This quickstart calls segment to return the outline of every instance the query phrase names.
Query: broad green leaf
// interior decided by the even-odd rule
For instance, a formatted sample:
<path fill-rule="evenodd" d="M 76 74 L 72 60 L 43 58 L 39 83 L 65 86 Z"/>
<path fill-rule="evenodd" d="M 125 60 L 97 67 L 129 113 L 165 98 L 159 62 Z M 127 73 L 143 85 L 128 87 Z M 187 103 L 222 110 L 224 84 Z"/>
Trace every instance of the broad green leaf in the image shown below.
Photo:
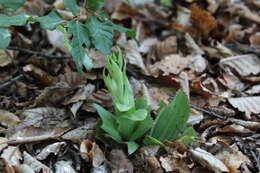
<path fill-rule="evenodd" d="M 86 28 L 88 29 L 90 34 L 91 40 L 95 48 L 99 50 L 106 55 L 112 54 L 111 53 L 111 49 L 113 41 L 114 31 L 113 26 L 111 26 L 110 22 L 105 22 L 103 23 L 98 20 L 97 17 L 93 16 L 91 16 L 89 20 L 85 23 Z"/>
<path fill-rule="evenodd" d="M 125 33 L 126 33 L 127 36 L 133 39 L 136 39 L 136 32 L 134 30 L 130 29 L 117 25 L 112 22 L 111 23 L 111 24 L 115 30 Z"/>
<path fill-rule="evenodd" d="M 128 153 L 129 155 L 133 153 L 138 149 L 139 145 L 135 142 L 125 142 L 125 144 L 126 144 L 128 149 Z"/>
<path fill-rule="evenodd" d="M 57 11 L 53 10 L 54 11 L 51 11 L 48 15 L 34 18 L 39 22 L 40 22 L 40 25 L 42 29 L 47 29 L 52 30 L 56 29 L 57 25 L 58 25 L 63 22 L 64 22 L 64 19 L 62 17 Z"/>
<path fill-rule="evenodd" d="M 26 24 L 27 20 L 27 19 L 29 16 L 22 14 L 17 15 L 13 16 L 9 16 L 4 14 L 0 14 L 0 27 L 18 26 L 21 26 Z"/>
<path fill-rule="evenodd" d="M 162 142 L 165 140 L 173 141 L 177 139 L 179 133 L 185 130 L 186 124 L 187 119 L 188 121 L 189 113 L 189 105 L 187 96 L 181 91 L 178 91 L 173 101 L 168 105 L 161 109 L 156 119 L 155 124 L 151 131 L 150 136 Z"/>
<path fill-rule="evenodd" d="M 117 122 L 118 126 L 117 129 L 122 137 L 123 137 L 124 140 L 129 140 L 132 134 L 135 129 L 137 124 L 138 124 L 137 121 L 133 121 L 125 118 L 122 118 L 118 119 L 117 117 Z"/>
<path fill-rule="evenodd" d="M 6 29 L 0 28 L 0 41 L 1 39 L 0 44 L 0 49 L 5 49 L 10 43 L 11 39 L 11 35 L 8 29 Z"/>
<path fill-rule="evenodd" d="M 75 16 L 79 13 L 80 9 L 80 8 L 77 4 L 77 0 L 63 0 L 64 4 L 64 6 L 70 10 L 73 14 Z"/>
<path fill-rule="evenodd" d="M 27 0 L 0 0 L 0 6 L 2 6 L 2 8 L 6 11 L 14 11 L 21 7 L 26 1 Z"/>
<path fill-rule="evenodd" d="M 115 117 L 114 116 L 113 114 L 106 110 L 102 107 L 99 105 L 95 104 L 92 106 L 96 109 L 102 120 L 102 123 L 101 128 L 117 141 L 122 141 L 121 137 L 117 130 Z"/>
<path fill-rule="evenodd" d="M 141 122 L 138 123 L 136 128 L 132 134 L 131 133 L 130 141 L 134 141 L 140 138 L 149 130 L 150 130 L 153 125 L 153 119 L 151 117 L 150 112 L 149 112 L 145 120 Z"/>
<path fill-rule="evenodd" d="M 92 9 L 90 10 L 96 11 L 104 7 L 104 0 L 88 0 L 87 3 L 87 8 Z"/>
<path fill-rule="evenodd" d="M 79 72 L 82 72 L 82 65 L 84 65 L 87 70 L 91 70 L 93 66 L 92 61 L 85 50 L 84 45 L 88 48 L 90 47 L 89 34 L 84 26 L 84 25 L 77 21 L 71 21 L 68 26 L 69 28 L 69 32 L 71 32 L 73 36 L 71 46 L 72 44 L 72 54 L 73 58 L 76 63 L 77 68 Z"/>
<path fill-rule="evenodd" d="M 123 118 L 128 119 L 134 121 L 144 121 L 148 114 L 147 110 L 143 109 L 139 109 L 133 112 L 129 112 L 122 114 L 124 115 L 119 118 Z"/>

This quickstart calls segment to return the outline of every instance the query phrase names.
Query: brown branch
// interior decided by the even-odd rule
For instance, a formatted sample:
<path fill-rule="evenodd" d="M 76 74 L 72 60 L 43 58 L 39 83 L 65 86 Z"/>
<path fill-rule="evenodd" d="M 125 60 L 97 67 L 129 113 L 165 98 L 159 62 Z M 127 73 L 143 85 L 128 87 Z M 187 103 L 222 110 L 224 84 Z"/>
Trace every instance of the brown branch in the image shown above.
<path fill-rule="evenodd" d="M 198 111 L 205 113 L 209 115 L 211 115 L 218 118 L 225 120 L 227 120 L 227 117 L 211 111 L 209 111 L 200 107 L 196 106 L 192 104 L 190 104 L 190 107 Z"/>
<path fill-rule="evenodd" d="M 17 76 L 6 81 L 2 84 L 0 86 L 0 90 L 11 85 L 16 81 L 21 79 L 25 76 L 21 74 Z"/>

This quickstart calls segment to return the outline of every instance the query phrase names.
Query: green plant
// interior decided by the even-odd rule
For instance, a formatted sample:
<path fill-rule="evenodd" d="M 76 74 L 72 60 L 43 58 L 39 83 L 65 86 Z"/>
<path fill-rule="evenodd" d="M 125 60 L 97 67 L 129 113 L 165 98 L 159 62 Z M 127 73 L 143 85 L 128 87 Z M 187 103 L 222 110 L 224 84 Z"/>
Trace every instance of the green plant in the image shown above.
<path fill-rule="evenodd" d="M 77 3 L 77 0 L 63 0 L 64 6 L 71 11 L 74 16 L 73 20 L 66 20 L 61 16 L 57 10 L 53 10 L 45 16 L 35 17 L 37 16 L 31 16 L 24 14 L 20 14 L 12 16 L 4 14 L 0 14 L 0 49 L 5 49 L 10 44 L 11 40 L 11 34 L 8 28 L 11 26 L 22 26 L 31 23 L 39 22 L 42 29 L 46 29 L 51 30 L 58 29 L 63 32 L 65 36 L 64 43 L 69 50 L 71 51 L 74 62 L 75 61 L 78 71 L 82 73 L 82 70 L 84 66 L 87 70 L 91 70 L 93 66 L 91 58 L 88 55 L 88 53 L 85 48 L 94 47 L 106 55 L 110 55 L 115 29 L 121 32 L 125 32 L 129 36 L 133 38 L 136 36 L 134 31 L 117 25 L 108 19 L 108 15 L 102 11 L 104 4 L 104 0 L 88 0 L 85 7 L 86 9 L 87 18 L 84 22 L 80 20 L 80 8 Z M 14 11 L 21 7 L 25 2 L 27 0 L 0 0 L 0 8 L 5 12 Z M 72 37 L 68 36 L 72 35 Z"/>
<path fill-rule="evenodd" d="M 141 138 L 152 128 L 150 134 L 146 140 L 146 144 L 156 144 L 163 145 L 163 140 L 175 140 L 184 135 L 188 134 L 191 136 L 195 134 L 191 133 L 191 128 L 186 128 L 186 122 L 189 116 L 189 107 L 187 98 L 183 92 L 178 92 L 174 100 L 171 104 L 162 106 L 161 107 L 158 112 L 158 116 L 155 123 L 151 117 L 151 108 L 143 98 L 134 99 L 134 95 L 126 74 L 126 67 L 123 58 L 122 52 L 119 50 L 110 56 L 109 55 L 107 65 L 103 72 L 103 77 L 105 84 L 112 96 L 112 100 L 114 107 L 114 115 L 99 105 L 93 104 L 101 118 L 97 135 L 98 138 L 104 141 L 112 139 L 119 144 L 127 144 L 129 154 L 133 153 L 138 147 Z M 183 138 L 187 144 L 193 142 L 188 138 Z"/>

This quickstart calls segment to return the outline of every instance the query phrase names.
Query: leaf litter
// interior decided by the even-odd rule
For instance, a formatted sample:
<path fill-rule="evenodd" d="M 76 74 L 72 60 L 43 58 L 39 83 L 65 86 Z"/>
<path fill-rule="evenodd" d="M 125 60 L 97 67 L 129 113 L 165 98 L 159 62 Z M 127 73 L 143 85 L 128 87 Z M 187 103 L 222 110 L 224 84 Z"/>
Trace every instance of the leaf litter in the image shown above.
<path fill-rule="evenodd" d="M 93 58 L 93 71 L 79 75 L 75 66 L 70 59 L 47 59 L 14 50 L 0 50 L 0 86 L 0 114 L 1 136 L 0 140 L 1 162 L 0 172 L 91 172 L 95 173 L 120 172 L 153 172 L 157 173 L 170 172 L 194 173 L 199 172 L 213 172 L 252 173 L 260 171 L 260 163 L 259 154 L 260 148 L 259 139 L 260 120 L 259 77 L 260 69 L 259 4 L 258 0 L 244 1 L 217 1 L 213 0 L 191 1 L 173 1 L 172 10 L 155 1 L 132 1 L 128 4 L 118 0 L 110 1 L 106 0 L 105 5 L 109 12 L 110 17 L 119 25 L 135 29 L 141 46 L 135 41 L 116 31 L 107 22 L 108 32 L 104 34 L 101 22 L 96 29 L 92 22 L 97 20 L 94 16 L 87 25 L 92 33 L 101 33 L 90 39 L 101 51 L 88 48 L 89 56 Z M 168 104 L 178 89 L 182 88 L 189 97 L 191 103 L 201 108 L 197 110 L 191 108 L 188 126 L 193 126 L 197 133 L 197 142 L 191 146 L 186 146 L 178 142 L 165 142 L 166 148 L 163 152 L 157 149 L 143 147 L 131 156 L 126 155 L 125 150 L 118 149 L 116 145 L 112 148 L 101 142 L 95 138 L 98 121 L 96 110 L 92 108 L 93 103 L 99 104 L 112 111 L 112 100 L 102 81 L 101 73 L 107 58 L 103 53 L 110 53 L 110 47 L 118 45 L 124 50 L 127 63 L 127 72 L 136 96 L 144 96 L 151 105 L 154 116 L 160 102 Z M 61 56 L 71 56 L 69 52 L 63 43 L 64 34 L 56 30 L 52 31 L 39 31 L 35 26 L 29 27 L 12 27 L 14 40 L 11 45 L 24 48 Z M 53 6 L 63 16 L 68 19 L 73 19 L 73 14 L 64 7 L 63 1 L 56 0 L 54 4 L 46 1 L 28 1 L 16 14 L 24 13 L 41 15 L 48 13 L 48 9 Z M 104 38 L 104 42 L 111 38 L 111 34 L 116 35 L 113 46 L 109 43 L 104 47 L 98 42 Z M 81 9 L 80 21 L 86 18 L 85 10 Z M 16 80 L 11 80 L 21 74 L 25 76 Z M 224 120 L 214 117 L 215 113 L 221 116 Z M 89 61 L 85 66 L 90 67 Z M 28 32 L 34 33 L 28 36 Z"/>

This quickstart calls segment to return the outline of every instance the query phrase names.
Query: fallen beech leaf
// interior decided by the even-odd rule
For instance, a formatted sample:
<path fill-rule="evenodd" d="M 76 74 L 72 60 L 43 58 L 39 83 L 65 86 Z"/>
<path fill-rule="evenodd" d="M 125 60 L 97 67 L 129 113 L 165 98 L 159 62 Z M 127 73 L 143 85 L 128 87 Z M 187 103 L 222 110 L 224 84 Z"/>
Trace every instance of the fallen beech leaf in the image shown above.
<path fill-rule="evenodd" d="M 1 153 L 3 149 L 4 149 L 8 146 L 7 143 L 8 139 L 3 137 L 0 137 L 0 151 Z"/>
<path fill-rule="evenodd" d="M 7 51 L 3 50 L 0 50 L 0 67 L 3 67 L 9 65 L 12 61 L 11 57 L 8 55 L 11 55 L 5 52 Z"/>
<path fill-rule="evenodd" d="M 224 163 L 215 157 L 215 156 L 208 152 L 199 148 L 195 148 L 197 149 L 190 149 L 190 151 L 193 157 L 202 165 L 209 169 L 214 171 L 216 173 L 229 172 L 228 168 L 224 165 Z"/>
<path fill-rule="evenodd" d="M 15 166 L 15 170 L 19 173 L 35 173 L 33 169 L 29 166 L 26 164 L 23 164 Z"/>
<path fill-rule="evenodd" d="M 18 147 L 10 146 L 4 150 L 3 151 L 2 155 L 1 153 L 1 158 L 4 158 L 7 162 L 9 166 L 21 165 L 20 164 L 21 159 L 22 161 L 22 155 Z"/>
<path fill-rule="evenodd" d="M 250 88 L 244 92 L 247 92 L 245 93 L 252 95 L 260 93 L 260 84 L 256 85 L 255 85 Z"/>
<path fill-rule="evenodd" d="M 176 158 L 173 156 L 169 156 L 167 157 L 160 157 L 160 160 L 162 168 L 167 172 L 174 172 L 187 173 L 191 173 L 191 171 L 188 167 L 187 162 L 186 164 L 184 160 L 180 158 Z"/>
<path fill-rule="evenodd" d="M 260 32 L 259 32 L 255 33 L 255 34 L 250 36 L 249 41 L 250 39 L 250 45 L 253 46 L 260 46 Z"/>
<path fill-rule="evenodd" d="M 113 173 L 122 172 L 134 173 L 134 168 L 131 162 L 127 157 L 123 151 L 118 149 L 112 149 L 111 153 L 110 151 L 109 159 L 112 165 L 113 165 L 112 170 Z"/>
<path fill-rule="evenodd" d="M 220 142 L 220 143 L 222 147 L 216 154 L 215 156 L 220 160 L 229 168 L 230 172 L 235 173 L 240 173 L 239 169 L 242 163 L 246 163 L 250 165 L 251 163 L 251 162 L 248 157 L 243 154 L 239 151 L 236 150 L 232 148 L 228 145 L 223 142 Z"/>
<path fill-rule="evenodd" d="M 260 128 L 260 122 L 250 121 L 246 121 L 238 119 L 230 118 L 229 117 L 229 121 L 233 122 L 231 123 L 235 123 L 237 124 L 253 130 L 259 130 Z"/>
<path fill-rule="evenodd" d="M 26 164 L 34 170 L 34 171 L 39 172 L 42 170 L 44 172 L 43 170 L 47 171 L 48 169 L 49 173 L 53 173 L 53 171 L 45 165 L 40 162 L 28 153 L 25 150 L 23 153 L 24 158 L 23 156 L 24 160 L 24 164 Z"/>
<path fill-rule="evenodd" d="M 56 173 L 76 173 L 75 169 L 72 167 L 72 162 L 70 161 L 58 161 L 55 165 L 55 167 Z"/>
<path fill-rule="evenodd" d="M 156 173 L 162 173 L 164 172 L 159 161 L 158 160 L 155 156 L 148 156 L 147 158 L 146 156 L 147 167 L 146 165 L 146 170 L 147 172 Z"/>
<path fill-rule="evenodd" d="M 260 102 L 260 97 L 256 96 L 254 97 L 246 97 L 232 98 L 228 98 L 229 103 L 234 107 L 238 109 L 239 111 L 244 112 L 247 119 L 249 119 L 252 117 L 250 116 L 252 113 L 256 114 L 260 113 L 260 106 L 259 108 Z"/>
<path fill-rule="evenodd" d="M 41 152 L 35 157 L 39 160 L 43 160 L 46 159 L 52 152 L 55 155 L 57 155 L 60 151 L 61 148 L 66 145 L 66 142 L 57 142 L 52 144 L 51 144 L 42 149 Z"/>
<path fill-rule="evenodd" d="M 216 20 L 210 13 L 205 10 L 204 10 L 193 4 L 192 4 L 190 8 L 191 12 L 191 20 L 194 26 L 198 27 L 198 28 L 203 34 L 203 36 L 207 36 L 217 25 L 217 21 Z"/>
<path fill-rule="evenodd" d="M 252 54 L 248 54 L 246 55 L 242 55 L 230 57 L 223 59 L 220 61 L 220 65 L 224 68 L 226 66 L 230 67 L 234 69 L 242 76 L 247 76 L 251 74 L 257 75 L 260 71 L 260 60 L 256 55 Z"/>
<path fill-rule="evenodd" d="M 49 41 L 52 45 L 52 46 L 56 47 L 63 52 L 67 54 L 70 54 L 70 52 L 66 46 L 64 44 L 64 38 L 67 36 L 65 35 L 60 31 L 56 29 L 57 30 L 48 30 L 46 31 L 47 35 L 47 37 Z"/>
<path fill-rule="evenodd" d="M 158 42 L 154 45 L 157 59 L 160 60 L 164 58 L 162 57 L 164 57 L 171 54 L 177 53 L 177 40 L 176 36 L 169 36 L 171 37 L 167 37 L 165 40 L 161 41 Z"/>
<path fill-rule="evenodd" d="M 6 126 L 11 127 L 12 127 L 18 124 L 20 121 L 19 119 L 15 114 L 5 110 L 0 109 L 0 123 Z"/>

